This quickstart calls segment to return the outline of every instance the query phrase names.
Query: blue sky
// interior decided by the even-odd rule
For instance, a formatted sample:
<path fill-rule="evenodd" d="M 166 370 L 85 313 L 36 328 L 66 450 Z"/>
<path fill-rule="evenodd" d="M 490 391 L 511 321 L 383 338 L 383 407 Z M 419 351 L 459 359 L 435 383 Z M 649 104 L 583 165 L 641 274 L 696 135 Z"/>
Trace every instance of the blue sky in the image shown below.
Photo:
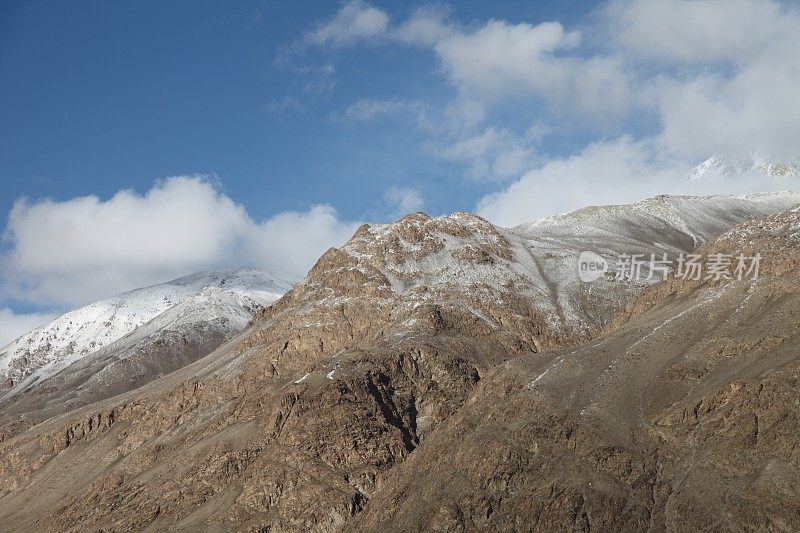
<path fill-rule="evenodd" d="M 153 2 L 115 3 L 93 2 L 4 2 L 0 25 L 0 120 L 4 137 L 0 174 L 4 189 L 0 208 L 6 214 L 17 196 L 66 198 L 93 193 L 105 198 L 126 187 L 146 192 L 155 178 L 183 174 L 216 174 L 231 196 L 246 205 L 253 217 L 266 217 L 286 209 L 304 209 L 318 202 L 331 203 L 345 218 L 375 217 L 385 188 L 394 184 L 424 188 L 431 210 L 471 209 L 488 187 L 479 181 L 463 181 L 464 168 L 426 153 L 417 134 L 398 120 L 355 125 L 335 118 L 358 98 L 384 99 L 401 98 L 420 99 L 433 106 L 443 106 L 451 93 L 430 51 L 381 46 L 344 50 L 314 49 L 283 64 L 279 54 L 319 21 L 333 16 L 341 6 L 334 2 Z M 586 4 L 577 2 L 515 2 L 491 6 L 485 2 L 460 3 L 452 14 L 467 23 L 492 17 L 536 21 L 577 18 Z M 380 5 L 400 18 L 410 13 L 406 3 Z M 335 68 L 335 74 L 298 73 L 326 66 Z M 289 108 L 276 109 L 288 96 Z M 460 195 L 449 194 L 458 185 Z"/>
<path fill-rule="evenodd" d="M 0 252 L 0 320 L 14 333 L 72 307 L 128 289 L 205 269 L 250 265 L 298 278 L 328 246 L 341 245 L 361 222 L 387 222 L 419 208 L 435 215 L 461 210 L 475 211 L 500 225 L 511 225 L 590 204 L 628 202 L 658 193 L 736 193 L 797 187 L 796 182 L 772 182 L 750 173 L 691 183 L 685 173 L 713 154 L 735 162 L 746 156 L 781 161 L 797 158 L 796 139 L 800 137 L 800 58 L 800 20 L 796 3 L 756 1 L 613 0 L 609 2 L 530 1 L 427 3 L 352 0 L 345 2 L 3 2 L 0 9 L 0 205 L 5 227 Z"/>

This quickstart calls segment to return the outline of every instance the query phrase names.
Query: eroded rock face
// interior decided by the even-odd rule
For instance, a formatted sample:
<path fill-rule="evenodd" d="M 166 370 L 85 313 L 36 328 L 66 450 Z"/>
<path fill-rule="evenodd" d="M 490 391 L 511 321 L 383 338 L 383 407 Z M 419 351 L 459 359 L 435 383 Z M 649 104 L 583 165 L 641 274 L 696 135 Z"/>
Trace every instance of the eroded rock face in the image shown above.
<path fill-rule="evenodd" d="M 503 233 L 478 217 L 461 214 L 441 220 L 415 214 L 387 227 L 362 228 L 345 248 L 326 252 L 304 282 L 259 316 L 249 330 L 202 360 L 133 392 L 35 427 L 4 448 L 0 464 L 0 515 L 23 525 L 43 516 L 52 526 L 61 529 L 109 526 L 118 529 L 174 526 L 191 528 L 270 527 L 277 529 L 338 529 L 363 507 L 388 471 L 404 460 L 444 420 L 464 404 L 485 371 L 507 359 L 573 340 L 563 325 L 542 313 L 542 303 L 529 295 L 542 292 L 517 270 L 511 245 Z M 69 463 L 69 469 L 93 466 L 90 474 L 69 484 L 55 481 L 51 499 L 39 498 L 25 506 L 14 505 Z"/>
<path fill-rule="evenodd" d="M 712 371 L 681 367 L 678 351 L 666 360 L 639 356 L 639 348 L 666 345 L 673 351 L 715 330 L 698 330 L 682 343 L 646 334 L 654 325 L 681 313 L 694 292 L 667 296 L 631 315 L 629 324 L 584 346 L 640 288 L 606 283 L 592 295 L 594 307 L 570 277 L 555 276 L 582 244 L 545 243 L 462 213 L 438 220 L 416 213 L 391 226 L 362 227 L 343 249 L 327 251 L 303 282 L 258 316 L 250 328 L 201 360 L 128 393 L 86 407 L 38 425 L 0 445 L 0 520 L 19 529 L 85 530 L 90 529 L 326 530 L 373 529 L 390 526 L 459 529 L 558 525 L 632 527 L 647 523 L 656 511 L 653 480 L 665 479 L 655 492 L 671 490 L 691 449 L 661 443 L 687 441 L 679 431 L 662 438 L 650 430 L 693 386 L 682 381 L 665 393 L 639 399 L 643 391 L 658 391 L 661 378 L 694 371 L 703 380 Z M 685 491 L 661 512 L 670 516 L 697 502 Z M 696 322 L 717 304 L 681 315 Z M 603 417 L 619 404 L 628 406 L 620 416 Z M 620 346 L 632 351 L 618 360 Z M 729 305 L 740 304 L 731 291 Z"/>
<path fill-rule="evenodd" d="M 800 494 L 797 490 L 800 465 L 796 434 L 800 431 L 797 392 L 800 381 L 800 241 L 800 214 L 789 212 L 737 227 L 705 247 L 701 253 L 762 253 L 763 269 L 759 280 L 688 282 L 674 278 L 643 295 L 606 334 L 578 349 L 560 350 L 534 358 L 517 358 L 487 373 L 467 405 L 447 420 L 407 461 L 395 469 L 348 528 L 369 531 L 387 528 L 407 530 L 672 530 L 797 530 L 800 526 Z"/>

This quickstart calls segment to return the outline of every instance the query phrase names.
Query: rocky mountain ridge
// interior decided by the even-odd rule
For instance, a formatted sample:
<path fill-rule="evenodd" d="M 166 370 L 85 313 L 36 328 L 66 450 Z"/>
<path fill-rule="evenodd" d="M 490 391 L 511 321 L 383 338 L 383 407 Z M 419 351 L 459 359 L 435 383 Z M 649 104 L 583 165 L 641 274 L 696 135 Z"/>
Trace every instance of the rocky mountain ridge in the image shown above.
<path fill-rule="evenodd" d="M 36 425 L 0 446 L 0 520 L 22 531 L 45 527 L 59 529 L 288 530 L 542 528 L 583 530 L 652 524 L 681 526 L 680 512 L 700 521 L 691 493 L 676 491 L 672 481 L 686 473 L 686 449 L 649 446 L 640 451 L 634 446 L 650 426 L 641 413 L 658 417 L 669 408 L 682 412 L 684 385 L 657 394 L 680 376 L 720 376 L 691 365 L 672 366 L 687 345 L 717 338 L 714 328 L 693 331 L 715 308 L 713 286 L 664 292 L 674 282 L 638 284 L 602 279 L 586 286 L 577 277 L 576 255 L 586 248 L 608 256 L 642 250 L 691 250 L 742 222 L 738 232 L 752 232 L 753 248 L 768 242 L 755 219 L 796 206 L 800 197 L 787 194 L 705 200 L 654 198 L 639 206 L 592 208 L 528 227 L 500 229 L 475 216 L 461 213 L 437 219 L 415 213 L 392 225 L 362 227 L 344 247 L 327 251 L 304 280 L 271 306 L 259 312 L 252 325 L 203 358 L 128 392 L 92 403 Z M 763 295 L 775 295 L 784 305 L 766 318 L 776 339 L 762 346 L 785 346 L 792 331 L 792 279 L 777 278 L 753 289 L 766 290 L 743 303 L 750 286 L 736 285 L 724 303 L 763 309 Z M 677 457 L 663 474 L 680 498 L 655 504 L 661 486 L 650 482 L 658 468 L 649 452 L 662 450 Z M 735 325 L 708 346 L 739 355 Z M 677 351 L 662 362 L 653 344 Z M 758 323 L 747 333 L 750 344 L 765 329 Z M 621 325 L 613 318 L 626 309 L 630 316 Z M 784 264 L 766 275 L 793 273 Z M 542 397 L 544 390 L 568 396 Z M 770 490 L 789 478 L 776 478 Z M 654 209 L 670 216 L 646 214 Z"/>
<path fill-rule="evenodd" d="M 256 313 L 277 299 L 289 285 L 252 268 L 196 274 L 167 283 L 130 292 L 74 311 L 28 334 L 6 348 L 3 361 L 9 368 L 6 378 L 7 388 L 0 393 L 0 440 L 6 439 L 30 426 L 55 415 L 137 388 L 207 355 L 232 336 L 246 328 Z M 138 326 L 133 326 L 171 303 L 172 305 Z M 125 332 L 128 327 L 134 328 L 114 341 L 110 339 Z"/>
<path fill-rule="evenodd" d="M 192 306 L 198 310 L 205 308 L 205 312 L 233 321 L 242 329 L 248 320 L 243 320 L 247 308 L 251 309 L 272 303 L 292 287 L 289 283 L 256 270 L 244 269 L 199 273 L 154 286 L 138 289 L 76 309 L 22 336 L 0 349 L 0 380 L 6 390 L 17 388 L 54 374 L 70 364 L 119 340 L 175 306 Z M 236 309 L 218 299 L 220 306 L 212 307 L 207 297 L 204 302 L 201 292 L 217 289 L 217 296 L 229 295 Z"/>

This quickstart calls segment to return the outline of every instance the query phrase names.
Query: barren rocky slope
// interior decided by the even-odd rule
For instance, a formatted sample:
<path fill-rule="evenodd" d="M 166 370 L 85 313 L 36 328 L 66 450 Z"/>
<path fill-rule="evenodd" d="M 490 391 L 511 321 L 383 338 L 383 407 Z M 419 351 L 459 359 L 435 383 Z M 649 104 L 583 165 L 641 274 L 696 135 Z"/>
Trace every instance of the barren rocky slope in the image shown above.
<path fill-rule="evenodd" d="M 405 463 L 393 471 L 349 528 L 361 530 L 564 530 L 683 531 L 687 530 L 796 531 L 800 528 L 800 422 L 797 391 L 800 384 L 800 210 L 741 225 L 704 248 L 704 254 L 745 252 L 764 254 L 760 279 L 689 282 L 673 278 L 649 290 L 624 312 L 610 332 L 579 348 L 514 359 L 486 374 L 466 406 L 445 422 Z"/>
<path fill-rule="evenodd" d="M 669 234 L 656 241 L 637 225 L 615 223 L 594 233 L 565 232 L 561 244 L 553 234 L 529 228 L 502 230 L 466 213 L 435 220 L 418 213 L 389 226 L 363 227 L 343 249 L 327 251 L 304 281 L 262 314 L 250 328 L 203 359 L 135 390 L 85 407 L 36 426 L 0 445 L 0 521 L 16 530 L 165 530 L 324 530 L 415 523 L 397 508 L 401 497 L 392 496 L 403 480 L 414 477 L 402 463 L 442 444 L 440 433 L 468 441 L 461 412 L 479 403 L 497 387 L 513 389 L 518 380 L 494 372 L 511 359 L 514 366 L 546 369 L 559 347 L 576 345 L 595 336 L 642 287 L 605 278 L 588 290 L 578 282 L 575 270 L 576 251 L 587 248 L 611 255 L 649 250 L 655 243 L 672 250 L 690 250 L 697 241 L 723 231 L 729 219 L 668 217 L 653 228 Z M 733 218 L 740 221 L 798 201 L 792 195 L 765 200 L 727 199 L 745 206 Z M 489 465 L 496 454 L 475 448 L 463 458 L 485 455 Z M 568 431 L 555 416 L 547 431 Z M 421 497 L 446 499 L 450 489 Z M 674 206 L 674 200 L 659 198 L 650 201 Z M 445 463 L 421 464 L 433 472 Z M 520 411 L 520 428 L 529 419 Z M 489 397 L 486 410 L 496 408 Z M 458 465 L 458 454 L 448 463 Z"/>

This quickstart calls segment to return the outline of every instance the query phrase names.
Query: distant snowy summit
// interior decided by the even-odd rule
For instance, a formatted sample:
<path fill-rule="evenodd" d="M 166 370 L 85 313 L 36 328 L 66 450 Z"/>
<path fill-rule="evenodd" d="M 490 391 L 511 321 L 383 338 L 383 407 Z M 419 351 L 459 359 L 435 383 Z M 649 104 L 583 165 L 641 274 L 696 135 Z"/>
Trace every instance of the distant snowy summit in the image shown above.
<path fill-rule="evenodd" d="M 243 329 L 257 309 L 271 304 L 292 287 L 290 283 L 273 275 L 249 268 L 198 273 L 161 284 L 134 290 L 74 310 L 0 348 L 0 392 L 47 377 L 83 358 L 115 343 L 151 322 L 159 324 L 159 328 L 180 326 L 184 328 L 195 322 L 215 320 L 224 325 L 224 329 L 232 331 Z"/>
<path fill-rule="evenodd" d="M 780 178 L 800 177 L 800 159 L 796 158 L 781 161 L 770 158 L 762 154 L 756 153 L 738 158 L 728 158 L 720 156 L 712 156 L 692 169 L 687 175 L 688 180 L 697 181 L 712 178 L 723 178 L 744 175 L 761 175 Z"/>

